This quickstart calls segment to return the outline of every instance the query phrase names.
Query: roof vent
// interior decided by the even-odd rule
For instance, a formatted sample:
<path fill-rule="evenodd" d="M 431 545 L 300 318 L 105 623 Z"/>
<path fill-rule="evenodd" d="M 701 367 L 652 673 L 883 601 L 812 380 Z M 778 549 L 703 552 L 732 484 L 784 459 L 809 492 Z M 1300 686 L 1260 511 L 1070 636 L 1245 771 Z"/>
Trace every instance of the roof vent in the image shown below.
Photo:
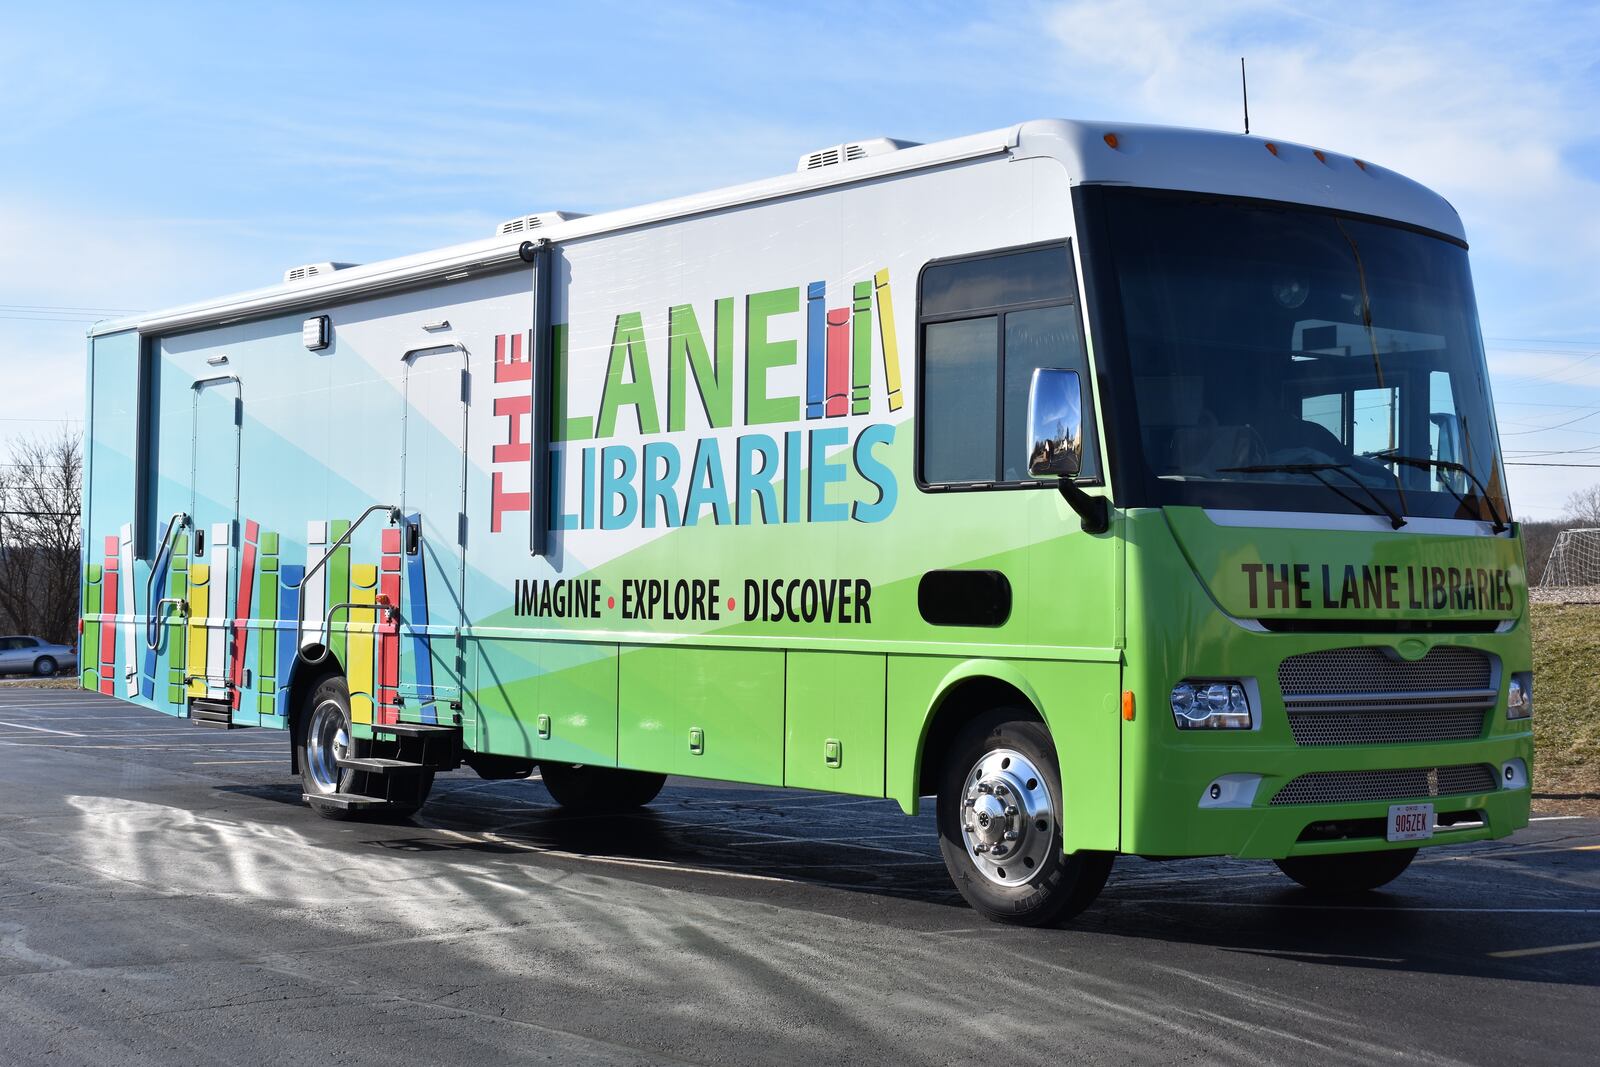
<path fill-rule="evenodd" d="M 350 263 L 322 262 L 297 266 L 286 270 L 283 276 L 283 283 L 294 283 L 333 273 L 357 265 Z"/>
<path fill-rule="evenodd" d="M 918 146 L 918 142 L 881 137 L 852 141 L 814 151 L 800 157 L 796 170 L 802 172 L 890 153 L 906 148 Z"/>
<path fill-rule="evenodd" d="M 500 223 L 497 229 L 497 236 L 503 236 L 517 234 L 552 226 L 558 223 L 586 217 L 586 213 L 563 211 L 549 211 L 517 217 Z"/>

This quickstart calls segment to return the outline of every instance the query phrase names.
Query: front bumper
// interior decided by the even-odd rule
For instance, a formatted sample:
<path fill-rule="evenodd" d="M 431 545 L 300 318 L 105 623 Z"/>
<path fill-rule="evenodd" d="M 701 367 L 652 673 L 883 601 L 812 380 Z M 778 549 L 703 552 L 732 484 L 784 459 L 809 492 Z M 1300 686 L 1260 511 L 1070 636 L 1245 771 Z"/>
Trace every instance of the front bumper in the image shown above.
<path fill-rule="evenodd" d="M 1266 859 L 1447 844 L 1503 837 L 1527 825 L 1531 801 L 1532 733 L 1496 736 L 1472 743 L 1310 748 L 1249 746 L 1246 737 L 1226 738 L 1219 734 L 1204 738 L 1206 744 L 1167 746 L 1145 789 L 1132 793 L 1125 823 L 1124 851 L 1153 856 L 1223 855 Z M 1493 786 L 1467 793 L 1422 792 L 1355 801 L 1273 804 L 1273 797 L 1298 776 L 1320 771 L 1346 773 L 1430 770 L 1479 766 L 1489 767 Z M 1481 822 L 1437 829 L 1431 839 L 1390 843 L 1384 829 L 1391 804 L 1430 803 L 1441 823 L 1466 813 L 1480 813 Z M 1215 741 L 1247 742 L 1232 752 Z M 1515 781 L 1507 784 L 1504 771 L 1510 764 Z M 1213 784 L 1221 782 L 1218 799 L 1211 796 Z M 1434 775 L 1430 780 L 1444 779 L 1448 791 L 1448 775 Z"/>

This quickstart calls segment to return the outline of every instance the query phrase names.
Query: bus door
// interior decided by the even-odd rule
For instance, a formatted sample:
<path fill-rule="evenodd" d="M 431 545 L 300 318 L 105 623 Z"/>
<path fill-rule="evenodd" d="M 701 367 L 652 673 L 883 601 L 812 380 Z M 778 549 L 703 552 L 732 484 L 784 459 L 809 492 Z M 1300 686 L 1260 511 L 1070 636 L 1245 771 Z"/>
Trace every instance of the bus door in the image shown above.
<path fill-rule="evenodd" d="M 185 665 L 186 693 L 189 698 L 233 702 L 230 675 L 232 640 L 230 593 L 238 535 L 242 417 L 242 384 L 236 374 L 197 379 L 192 386 L 191 411 L 190 514 L 192 518 L 189 606 L 190 616 Z"/>
<path fill-rule="evenodd" d="M 414 349 L 403 356 L 401 487 L 403 588 L 399 625 L 402 671 L 397 690 L 406 707 L 405 717 L 446 724 L 461 721 L 465 651 L 463 636 L 467 518 L 467 444 L 470 380 L 467 349 L 457 343 Z"/>

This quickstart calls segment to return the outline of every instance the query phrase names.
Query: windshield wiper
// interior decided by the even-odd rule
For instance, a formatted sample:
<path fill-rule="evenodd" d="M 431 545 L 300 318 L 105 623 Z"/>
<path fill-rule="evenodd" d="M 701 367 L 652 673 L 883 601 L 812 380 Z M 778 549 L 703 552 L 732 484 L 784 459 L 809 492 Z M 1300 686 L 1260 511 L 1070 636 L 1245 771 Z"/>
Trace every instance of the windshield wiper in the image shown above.
<path fill-rule="evenodd" d="M 1300 473 L 1312 475 L 1316 480 L 1366 514 L 1385 516 L 1391 522 L 1392 528 L 1398 530 L 1408 522 L 1371 489 L 1347 470 L 1348 464 L 1330 462 L 1326 463 L 1299 463 L 1263 464 L 1218 468 L 1218 472 L 1263 473 Z M 1347 493 L 1323 476 L 1328 470 L 1340 473 L 1368 496 L 1375 507 L 1366 504 Z"/>
<path fill-rule="evenodd" d="M 1498 534 L 1509 528 L 1509 524 L 1503 517 L 1483 482 L 1468 467 L 1457 461 L 1405 455 L 1391 449 L 1362 454 L 1366 458 L 1429 470 L 1436 469 L 1460 472 L 1470 479 L 1490 513 L 1494 532 Z M 1445 479 L 1442 483 L 1464 507 L 1470 507 L 1466 497 Z"/>

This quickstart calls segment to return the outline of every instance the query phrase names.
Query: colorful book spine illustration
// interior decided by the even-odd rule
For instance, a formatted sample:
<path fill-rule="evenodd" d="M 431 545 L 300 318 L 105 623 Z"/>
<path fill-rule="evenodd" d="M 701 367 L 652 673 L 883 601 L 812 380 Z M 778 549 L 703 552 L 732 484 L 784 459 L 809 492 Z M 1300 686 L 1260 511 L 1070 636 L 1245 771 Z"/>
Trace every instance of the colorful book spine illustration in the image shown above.
<path fill-rule="evenodd" d="M 890 411 L 899 411 L 903 405 L 899 352 L 895 330 L 893 303 L 888 270 L 883 269 L 876 272 L 874 279 L 883 363 L 885 372 L 885 387 Z"/>
<path fill-rule="evenodd" d="M 103 693 L 111 696 L 114 692 L 117 629 L 115 617 L 118 611 L 119 586 L 121 582 L 119 540 L 116 535 L 105 537 L 105 560 L 102 581 L 102 614 L 108 617 L 100 628 L 99 664 L 99 690 Z"/>
<path fill-rule="evenodd" d="M 80 664 L 82 671 L 82 687 L 87 690 L 98 690 L 99 673 L 97 669 L 97 660 L 101 624 L 94 619 L 101 612 L 103 589 L 103 568 L 101 564 L 86 564 L 84 602 L 84 623 L 80 646 Z"/>
<path fill-rule="evenodd" d="M 350 588 L 351 549 L 346 543 L 333 551 L 326 568 L 329 573 L 325 587 L 327 598 L 322 614 L 341 601 L 350 599 L 345 594 Z M 346 614 L 335 618 L 334 623 L 329 626 L 329 646 L 338 663 L 348 663 L 348 639 L 345 627 L 337 625 L 350 617 Z M 336 543 L 349 530 L 351 523 L 347 520 L 336 520 L 327 524 L 332 543 Z"/>
<path fill-rule="evenodd" d="M 807 300 L 806 419 L 818 419 L 824 417 L 825 410 L 827 377 L 826 360 L 826 282 L 818 281 L 808 284 Z"/>
<path fill-rule="evenodd" d="M 850 377 L 849 325 L 851 312 L 849 307 L 828 310 L 827 316 L 827 379 L 826 416 L 830 418 L 847 415 L 851 390 Z"/>
<path fill-rule="evenodd" d="M 303 640 L 302 634 L 296 632 L 296 621 L 299 616 L 306 567 L 285 563 L 281 565 L 280 594 L 278 608 L 278 618 L 281 624 L 275 631 L 277 643 L 277 679 L 286 684 L 291 667 Z M 277 684 L 275 688 L 277 714 L 286 719 L 290 713 L 289 701 L 291 694 L 285 684 Z"/>
<path fill-rule="evenodd" d="M 871 282 L 858 282 L 853 289 L 852 382 L 852 398 L 851 413 L 858 415 L 871 413 L 871 362 L 872 352 L 871 329 Z"/>
<path fill-rule="evenodd" d="M 279 632 L 273 624 L 280 618 L 279 552 L 279 538 L 275 532 L 262 532 L 259 538 L 259 600 L 258 617 L 263 622 L 257 632 L 256 683 L 258 715 L 264 717 L 276 714 L 278 672 L 277 667 Z"/>
<path fill-rule="evenodd" d="M 350 607 L 345 614 L 348 656 L 345 660 L 350 696 L 351 719 L 353 723 L 370 724 L 375 721 L 374 706 L 375 661 L 374 656 L 376 611 L 354 605 L 375 605 L 377 595 L 379 567 L 369 564 L 352 564 L 349 569 Z"/>
<path fill-rule="evenodd" d="M 252 610 L 259 531 L 259 524 L 254 521 L 245 521 L 238 582 L 232 621 L 231 661 L 230 666 L 231 706 L 239 710 L 242 691 L 245 685 L 245 664 L 247 648 L 247 623 L 252 617 Z"/>
<path fill-rule="evenodd" d="M 388 605 L 389 610 L 379 615 L 377 646 L 378 722 L 393 723 L 399 720 L 397 698 L 399 670 L 398 612 L 401 606 L 402 560 L 402 531 L 396 527 L 382 530 L 379 587 L 379 601 Z"/>
<path fill-rule="evenodd" d="M 406 557 L 406 592 L 407 618 L 413 638 L 413 659 L 418 697 L 421 704 L 421 721 L 435 724 L 438 720 L 434 697 L 433 664 L 430 639 L 428 635 L 429 618 L 423 549 L 420 545 L 417 552 Z M 412 513 L 406 517 L 409 524 L 415 524 L 420 528 L 420 513 Z"/>
<path fill-rule="evenodd" d="M 136 635 L 138 624 L 136 620 L 139 610 L 133 562 L 133 532 L 131 523 L 124 523 L 120 531 L 119 556 L 119 569 L 125 587 L 121 595 L 124 620 L 121 624 L 121 635 L 124 687 L 124 695 L 131 700 L 139 695 L 138 662 Z"/>
<path fill-rule="evenodd" d="M 206 625 L 210 608 L 211 582 L 211 566 L 196 559 L 189 567 L 190 600 L 185 679 L 187 696 L 192 697 L 204 697 L 206 692 L 204 678 L 206 671 L 208 635 Z"/>
<path fill-rule="evenodd" d="M 230 642 L 228 580 L 232 567 L 231 523 L 214 523 L 211 528 L 209 549 L 210 561 L 210 622 L 206 644 L 203 673 L 203 691 L 211 698 L 218 699 L 227 695 L 225 684 L 230 663 Z"/>
<path fill-rule="evenodd" d="M 324 619 L 324 593 L 327 583 L 328 565 L 318 566 L 326 552 L 328 541 L 328 522 L 313 520 L 307 523 L 305 564 L 301 573 L 309 576 L 300 588 L 300 598 L 303 608 L 303 626 L 300 642 L 302 648 L 321 642 Z"/>
<path fill-rule="evenodd" d="M 177 708 L 184 704 L 185 653 L 188 623 L 182 611 L 172 610 L 166 614 L 166 659 L 168 674 L 167 702 Z M 190 578 L 189 535 L 179 534 L 173 540 L 167 596 L 189 603 L 190 598 L 189 582 Z M 193 606 L 191 602 L 188 608 L 192 614 Z"/>

